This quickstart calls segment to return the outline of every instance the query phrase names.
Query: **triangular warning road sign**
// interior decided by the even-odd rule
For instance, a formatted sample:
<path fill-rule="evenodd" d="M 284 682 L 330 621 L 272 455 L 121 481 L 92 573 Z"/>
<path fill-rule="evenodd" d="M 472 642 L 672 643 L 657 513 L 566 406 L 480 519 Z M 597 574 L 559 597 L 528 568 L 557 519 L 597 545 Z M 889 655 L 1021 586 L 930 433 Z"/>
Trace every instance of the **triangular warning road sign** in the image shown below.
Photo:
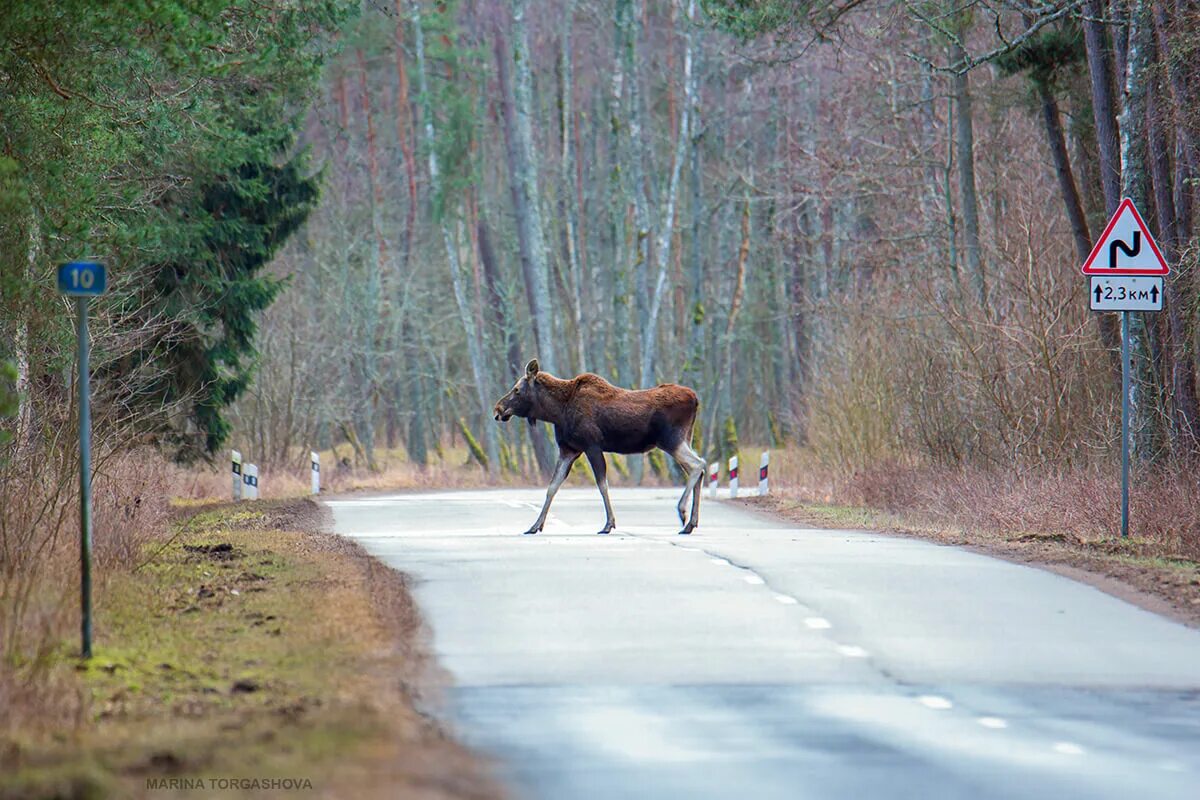
<path fill-rule="evenodd" d="M 1169 273 L 1169 268 L 1156 243 L 1131 199 L 1124 198 L 1082 267 L 1082 272 L 1087 275 L 1165 275 Z"/>

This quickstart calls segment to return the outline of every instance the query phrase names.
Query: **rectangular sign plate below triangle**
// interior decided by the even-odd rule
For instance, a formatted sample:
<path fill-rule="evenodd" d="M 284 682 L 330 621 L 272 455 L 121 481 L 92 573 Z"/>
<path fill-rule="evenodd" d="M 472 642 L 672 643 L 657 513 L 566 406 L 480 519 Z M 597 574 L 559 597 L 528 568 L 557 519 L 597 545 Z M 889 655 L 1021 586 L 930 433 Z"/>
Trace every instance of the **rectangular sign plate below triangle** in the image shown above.
<path fill-rule="evenodd" d="M 1158 276 L 1134 276 L 1117 275 L 1105 277 L 1095 276 L 1090 277 L 1090 308 L 1095 311 L 1161 311 L 1163 307 L 1163 278 Z"/>

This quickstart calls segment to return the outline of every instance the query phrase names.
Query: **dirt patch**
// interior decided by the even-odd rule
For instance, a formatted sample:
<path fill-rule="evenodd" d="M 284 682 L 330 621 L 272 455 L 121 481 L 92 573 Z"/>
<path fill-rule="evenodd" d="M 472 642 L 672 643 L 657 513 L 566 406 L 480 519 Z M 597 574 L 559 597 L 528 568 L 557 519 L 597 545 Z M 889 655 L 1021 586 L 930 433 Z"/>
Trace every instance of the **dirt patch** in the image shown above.
<path fill-rule="evenodd" d="M 0 742 L 0 798 L 65 797 L 198 797 L 495 798 L 503 795 L 486 762 L 454 739 L 426 710 L 436 705 L 445 682 L 429 653 L 428 634 L 402 575 L 381 565 L 352 542 L 327 533 L 326 509 L 306 499 L 206 507 L 179 521 L 172 540 L 156 545 L 141 569 L 109 579 L 96 597 L 96 657 L 72 671 L 84 700 L 75 726 L 38 738 Z"/>
<path fill-rule="evenodd" d="M 1145 609 L 1200 629 L 1200 564 L 1183 559 L 1166 559 L 1149 554 L 1153 550 L 1135 539 L 1086 540 L 1065 534 L 1018 533 L 1007 536 L 979 531 L 959 530 L 914 524 L 897 517 L 866 509 L 805 504 L 777 495 L 753 497 L 733 501 L 752 509 L 813 527 L 850 530 L 859 529 L 965 547 L 984 554 L 1048 570 L 1086 584 Z"/>

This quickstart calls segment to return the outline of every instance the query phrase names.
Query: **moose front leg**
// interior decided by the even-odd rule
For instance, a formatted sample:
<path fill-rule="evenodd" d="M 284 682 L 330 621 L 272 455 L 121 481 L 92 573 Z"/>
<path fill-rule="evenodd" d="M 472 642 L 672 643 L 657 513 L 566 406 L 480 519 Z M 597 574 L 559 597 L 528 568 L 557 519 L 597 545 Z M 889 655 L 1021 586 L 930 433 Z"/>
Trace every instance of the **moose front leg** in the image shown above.
<path fill-rule="evenodd" d="M 602 497 L 606 514 L 606 522 L 604 528 L 597 533 L 601 534 L 607 534 L 615 528 L 615 519 L 609 496 L 607 478 L 607 465 L 603 450 L 587 450 L 587 457 L 595 478 L 596 483 Z"/>
<path fill-rule="evenodd" d="M 545 521 L 553 499 L 561 485 L 569 473 L 571 467 L 581 453 L 567 451 L 560 449 L 559 458 L 550 484 L 548 488 L 546 498 L 541 512 L 537 520 L 531 528 L 523 533 L 528 534 L 535 534 L 543 529 Z"/>

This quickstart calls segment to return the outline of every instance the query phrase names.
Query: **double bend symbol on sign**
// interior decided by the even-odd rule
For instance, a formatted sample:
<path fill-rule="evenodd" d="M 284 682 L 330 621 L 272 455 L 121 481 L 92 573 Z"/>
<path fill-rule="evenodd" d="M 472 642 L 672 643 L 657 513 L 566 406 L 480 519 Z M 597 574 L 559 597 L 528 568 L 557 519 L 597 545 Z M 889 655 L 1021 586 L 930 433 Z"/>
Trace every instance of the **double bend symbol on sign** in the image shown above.
<path fill-rule="evenodd" d="M 1165 275 L 1169 273 L 1169 268 L 1156 243 L 1131 199 L 1125 198 L 1121 203 L 1082 267 L 1082 273 L 1089 275 Z"/>

